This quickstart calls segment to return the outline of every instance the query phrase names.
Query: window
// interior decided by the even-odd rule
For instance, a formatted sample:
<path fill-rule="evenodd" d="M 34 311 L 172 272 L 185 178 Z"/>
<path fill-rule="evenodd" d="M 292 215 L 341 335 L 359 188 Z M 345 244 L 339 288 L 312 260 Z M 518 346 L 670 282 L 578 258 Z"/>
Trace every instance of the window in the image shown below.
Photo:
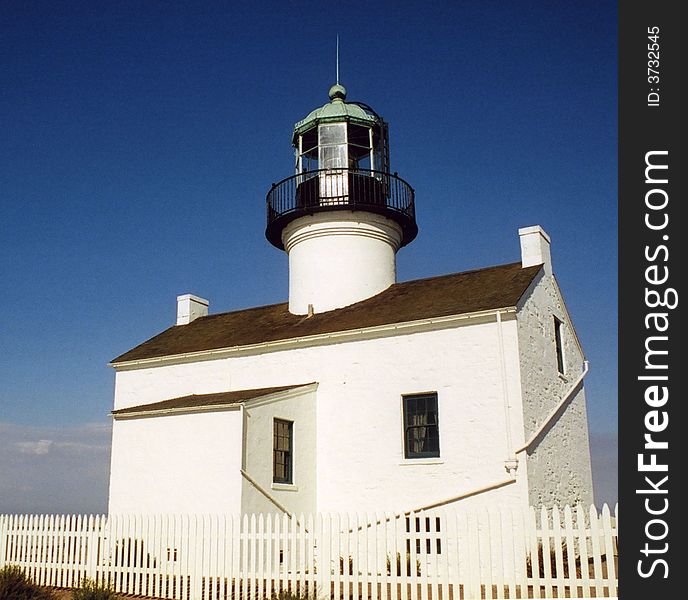
<path fill-rule="evenodd" d="M 293 480 L 293 423 L 285 420 L 275 419 L 274 424 L 273 447 L 273 482 L 291 484 Z"/>
<path fill-rule="evenodd" d="M 554 322 L 555 344 L 556 350 L 557 368 L 559 373 L 563 375 L 565 372 L 565 368 L 563 352 L 562 334 L 562 330 L 563 324 L 560 320 L 554 317 Z"/>
<path fill-rule="evenodd" d="M 403 396 L 404 442 L 405 458 L 416 458 L 439 457 L 439 438 L 437 394 L 433 393 Z"/>
<path fill-rule="evenodd" d="M 415 517 L 415 532 L 421 534 L 441 534 L 441 522 L 440 517 L 425 517 L 424 519 L 420 517 Z M 415 538 L 416 554 L 424 553 L 429 555 L 433 553 L 442 554 L 442 548 L 441 537 L 434 538 L 434 545 L 432 535 L 425 536 L 425 548 L 423 548 L 421 537 Z M 406 534 L 413 534 L 411 526 L 412 522 L 410 517 L 406 517 Z M 410 535 L 406 540 L 406 551 L 409 556 L 411 552 L 411 542 L 413 538 Z"/>
<path fill-rule="evenodd" d="M 346 127 L 346 123 L 330 123 L 319 125 L 319 169 L 333 169 L 347 167 Z"/>

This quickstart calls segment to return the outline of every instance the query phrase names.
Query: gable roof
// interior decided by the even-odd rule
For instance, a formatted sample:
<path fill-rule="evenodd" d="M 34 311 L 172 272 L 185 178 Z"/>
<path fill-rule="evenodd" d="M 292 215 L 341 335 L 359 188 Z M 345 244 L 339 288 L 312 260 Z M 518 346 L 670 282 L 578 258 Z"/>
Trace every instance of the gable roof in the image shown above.
<path fill-rule="evenodd" d="M 308 384 L 291 385 L 251 389 L 195 395 L 195 394 L 169 399 L 149 404 L 113 410 L 111 414 L 116 417 L 151 412 L 157 412 L 200 407 L 204 408 L 233 406 L 249 400 L 279 392 L 298 388 Z"/>
<path fill-rule="evenodd" d="M 113 360 L 113 365 L 123 362 L 255 344 L 328 333 L 469 313 L 515 306 L 539 271 L 542 265 L 521 268 L 521 262 L 435 277 L 415 280 L 395 284 L 375 296 L 343 308 L 316 314 L 310 317 L 290 314 L 287 303 L 270 305 L 201 317 L 185 325 L 173 326 Z"/>

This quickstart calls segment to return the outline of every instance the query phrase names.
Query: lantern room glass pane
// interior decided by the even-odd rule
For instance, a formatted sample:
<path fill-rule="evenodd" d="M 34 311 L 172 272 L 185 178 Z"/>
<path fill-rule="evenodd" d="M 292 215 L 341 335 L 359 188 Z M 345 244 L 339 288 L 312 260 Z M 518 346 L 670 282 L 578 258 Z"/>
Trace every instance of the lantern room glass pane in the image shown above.
<path fill-rule="evenodd" d="M 319 127 L 319 145 L 344 144 L 346 141 L 346 123 L 333 123 L 329 124 L 321 124 Z"/>
<path fill-rule="evenodd" d="M 330 169 L 346 167 L 347 165 L 347 157 L 346 146 L 343 145 L 339 146 L 325 146 L 320 148 L 320 168 L 325 169 Z"/>
<path fill-rule="evenodd" d="M 319 169 L 330 169 L 343 168 L 347 166 L 346 127 L 346 123 L 331 123 L 319 125 Z"/>
<path fill-rule="evenodd" d="M 349 123 L 347 127 L 347 135 L 348 157 L 349 167 L 357 169 L 371 169 L 371 132 L 370 128 L 359 125 Z"/>
<path fill-rule="evenodd" d="M 317 147 L 318 143 L 318 135 L 317 128 L 314 128 L 303 133 L 301 142 L 302 152 L 306 152 L 312 149 Z"/>
<path fill-rule="evenodd" d="M 347 133 L 348 143 L 361 147 L 370 148 L 370 129 L 359 125 L 349 124 Z"/>
<path fill-rule="evenodd" d="M 364 170 L 365 171 L 370 170 L 372 167 L 369 152 L 359 157 L 352 153 L 350 147 L 349 152 L 349 168 L 352 169 Z"/>

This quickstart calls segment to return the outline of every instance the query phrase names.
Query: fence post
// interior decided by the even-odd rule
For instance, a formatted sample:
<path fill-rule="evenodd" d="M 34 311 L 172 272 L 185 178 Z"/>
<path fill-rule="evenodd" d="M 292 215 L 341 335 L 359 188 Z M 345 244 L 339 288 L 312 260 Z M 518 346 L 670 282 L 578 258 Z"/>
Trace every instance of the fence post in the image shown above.
<path fill-rule="evenodd" d="M 201 600 L 203 589 L 203 583 L 202 560 L 203 554 L 201 544 L 203 521 L 199 524 L 199 516 L 202 520 L 203 517 L 199 515 L 193 515 L 192 525 L 193 531 L 192 535 L 193 542 L 191 545 L 193 556 L 192 571 L 193 569 L 191 600 Z"/>
<path fill-rule="evenodd" d="M 309 596 L 316 597 L 314 591 L 315 581 L 314 570 L 316 566 L 317 558 L 317 537 L 315 529 L 316 523 L 313 518 L 313 514 L 309 512 L 307 519 L 307 523 L 306 527 L 308 534 L 306 572 L 306 583 Z"/>
<path fill-rule="evenodd" d="M 333 590 L 333 598 L 338 599 L 342 596 L 342 578 L 344 571 L 342 566 L 340 569 L 340 564 L 343 565 L 340 558 L 341 554 L 340 550 L 341 544 L 342 517 L 340 513 L 335 513 L 330 516 L 330 531 L 333 539 L 330 553 L 331 557 L 330 566 L 334 576 L 334 580 L 332 588 Z"/>
<path fill-rule="evenodd" d="M 552 526 L 553 542 L 554 566 L 556 571 L 555 584 L 557 593 L 557 597 L 563 597 L 564 593 L 565 580 L 564 575 L 563 548 L 562 546 L 564 542 L 562 536 L 560 512 L 558 506 L 554 505 L 552 509 Z"/>
<path fill-rule="evenodd" d="M 481 561 L 484 553 L 480 541 L 480 512 L 478 510 L 467 513 L 466 536 L 468 551 L 468 577 L 466 589 L 469 598 L 481 598 Z"/>
<path fill-rule="evenodd" d="M 315 597 L 325 597 L 325 590 L 327 590 L 327 598 L 330 594 L 330 588 L 329 584 L 330 576 L 330 545 L 328 523 L 329 521 L 328 516 L 318 512 L 317 517 L 317 527 L 316 532 L 317 554 L 315 557 L 315 591 Z"/>
<path fill-rule="evenodd" d="M 612 596 L 617 594 L 615 585 L 616 575 L 614 545 L 612 537 L 612 528 L 610 511 L 608 506 L 605 502 L 602 509 L 602 514 L 606 568 L 607 566 L 606 576 L 609 592 Z"/>
<path fill-rule="evenodd" d="M 6 565 L 6 557 L 7 535 L 7 527 L 8 523 L 9 515 L 2 515 L 0 518 L 0 569 Z"/>
<path fill-rule="evenodd" d="M 569 576 L 572 596 L 578 595 L 578 584 L 577 561 L 578 557 L 576 553 L 576 549 L 574 539 L 574 530 L 573 517 L 571 507 L 567 504 L 564 509 L 564 523 L 566 539 L 567 557 L 568 572 Z"/>
<path fill-rule="evenodd" d="M 84 550 L 85 556 L 85 578 L 95 580 L 95 558 L 94 556 L 97 552 L 97 542 L 94 538 L 94 532 L 95 524 L 93 515 L 89 515 L 86 521 L 85 528 L 85 546 Z"/>
<path fill-rule="evenodd" d="M 592 547 L 594 575 L 595 596 L 603 597 L 603 578 L 601 560 L 600 537 L 599 517 L 595 506 L 591 505 L 589 510 L 590 520 L 590 535 L 592 543 Z"/>
<path fill-rule="evenodd" d="M 514 561 L 514 569 L 513 584 L 510 584 L 509 589 L 510 597 L 516 597 L 516 589 L 520 589 L 520 594 L 527 596 L 528 592 L 528 583 L 527 564 L 529 548 L 526 530 L 526 525 L 527 513 L 525 508 L 520 507 L 512 511 L 512 526 Z"/>
<path fill-rule="evenodd" d="M 254 574 L 257 578 L 257 588 L 254 588 L 257 594 L 257 598 L 260 599 L 265 598 L 264 592 L 265 558 L 265 522 L 264 515 L 260 513 L 257 523 L 255 548 L 254 553 L 257 554 L 257 568 L 254 572 Z"/>

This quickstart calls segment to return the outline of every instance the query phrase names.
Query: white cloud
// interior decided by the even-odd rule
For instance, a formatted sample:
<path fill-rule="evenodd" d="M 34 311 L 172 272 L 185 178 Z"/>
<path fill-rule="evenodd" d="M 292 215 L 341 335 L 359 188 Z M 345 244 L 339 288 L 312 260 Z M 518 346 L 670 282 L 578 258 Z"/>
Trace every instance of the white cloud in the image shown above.
<path fill-rule="evenodd" d="M 19 450 L 19 452 L 29 454 L 40 455 L 47 454 L 53 444 L 53 440 L 40 440 L 36 442 L 32 441 L 16 442 L 16 446 Z"/>
<path fill-rule="evenodd" d="M 111 423 L 91 423 L 68 427 L 39 427 L 0 422 L 0 513 L 104 513 L 107 507 L 111 435 Z"/>

